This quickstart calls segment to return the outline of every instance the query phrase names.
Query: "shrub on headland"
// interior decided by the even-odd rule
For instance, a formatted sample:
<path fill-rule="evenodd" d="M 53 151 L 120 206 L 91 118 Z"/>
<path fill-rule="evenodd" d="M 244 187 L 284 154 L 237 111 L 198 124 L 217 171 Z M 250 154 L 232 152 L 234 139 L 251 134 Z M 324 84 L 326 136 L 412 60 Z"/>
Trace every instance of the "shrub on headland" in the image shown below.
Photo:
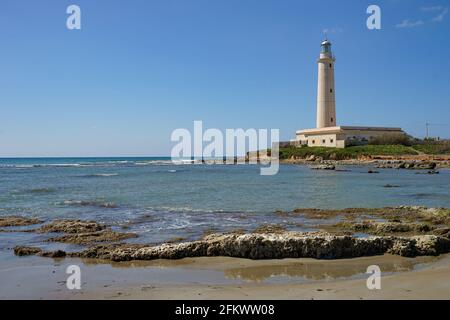
<path fill-rule="evenodd" d="M 369 140 L 369 144 L 372 145 L 395 145 L 412 146 L 414 143 L 414 139 L 411 137 L 407 135 L 403 134 L 393 134 L 389 135 L 383 135 L 376 137 L 374 137 Z"/>
<path fill-rule="evenodd" d="M 421 152 L 428 154 L 450 154 L 450 140 L 443 140 L 437 141 L 423 140 L 414 145 L 413 148 Z"/>
<path fill-rule="evenodd" d="M 325 160 L 336 160 L 355 159 L 362 156 L 383 155 L 418 155 L 417 151 L 410 147 L 401 145 L 365 145 L 363 146 L 353 146 L 345 148 L 312 147 L 295 147 L 293 146 L 284 148 L 280 148 L 280 159 L 289 159 L 293 158 L 304 159 L 312 156 L 319 157 Z"/>

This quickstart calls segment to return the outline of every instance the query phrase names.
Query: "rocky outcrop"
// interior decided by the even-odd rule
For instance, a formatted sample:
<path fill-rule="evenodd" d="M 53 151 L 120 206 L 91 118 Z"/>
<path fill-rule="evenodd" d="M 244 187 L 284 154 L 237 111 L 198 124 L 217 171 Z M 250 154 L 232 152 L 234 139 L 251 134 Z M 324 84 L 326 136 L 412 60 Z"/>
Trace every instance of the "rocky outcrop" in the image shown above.
<path fill-rule="evenodd" d="M 434 170 L 428 170 L 430 171 L 420 172 L 415 173 L 418 174 L 427 174 L 431 175 L 435 174 L 439 174 L 441 172 Z"/>
<path fill-rule="evenodd" d="M 392 161 L 378 162 L 377 167 L 379 168 L 396 169 L 400 169 L 429 170 L 433 170 L 437 167 L 437 163 L 435 162 L 423 161 L 418 160 L 416 161 Z"/>
<path fill-rule="evenodd" d="M 377 235 L 386 235 L 400 233 L 424 233 L 429 232 L 435 229 L 435 227 L 425 223 L 411 223 L 389 222 L 383 222 L 366 221 L 362 222 L 341 222 L 334 225 L 334 227 L 340 230 L 347 230 L 359 232 L 363 232 L 372 234 Z"/>
<path fill-rule="evenodd" d="M 73 220 L 55 220 L 36 229 L 18 230 L 13 230 L 11 231 L 17 232 L 21 231 L 26 232 L 49 233 L 64 233 L 64 235 L 55 237 L 50 237 L 45 241 L 52 242 L 58 242 L 85 245 L 94 243 L 109 242 L 118 242 L 127 239 L 137 237 L 137 235 L 133 233 L 126 233 L 113 231 L 108 227 L 95 221 Z M 34 222 L 32 220 L 21 217 L 9 217 L 9 220 L 5 220 L 10 224 L 15 223 L 15 225 Z M 0 231 L 11 232 L 10 230 L 4 230 L 0 229 Z M 23 247 L 24 251 L 27 247 Z"/>
<path fill-rule="evenodd" d="M 131 244 L 101 245 L 92 247 L 80 252 L 67 254 L 73 257 L 106 259 L 116 261 L 167 259 L 179 259 L 189 257 L 214 256 L 223 256 L 253 259 L 276 259 L 308 257 L 306 258 L 329 259 L 349 258 L 376 255 L 387 253 L 410 257 L 425 255 L 435 255 L 450 252 L 450 239 L 434 235 L 429 235 L 409 237 L 381 237 L 357 238 L 350 236 L 338 236 L 325 233 L 308 233 L 286 232 L 278 234 L 215 234 L 207 236 L 198 241 L 180 243 L 176 244 L 164 244 L 156 246 Z"/>
<path fill-rule="evenodd" d="M 18 256 L 25 256 L 34 255 L 38 254 L 42 252 L 42 249 L 36 247 L 22 246 L 17 246 L 12 250 L 14 250 L 14 254 Z"/>
<path fill-rule="evenodd" d="M 23 217 L 19 216 L 3 216 L 5 217 L 0 217 L 0 227 L 6 227 L 25 226 L 32 225 L 42 223 L 39 219 Z"/>
<path fill-rule="evenodd" d="M 255 229 L 252 233 L 262 234 L 273 233 L 282 233 L 286 231 L 286 230 L 285 226 L 278 224 L 263 224 Z"/>
<path fill-rule="evenodd" d="M 48 239 L 47 241 L 52 242 L 58 242 L 75 244 L 84 245 L 92 243 L 107 242 L 116 242 L 121 241 L 125 239 L 138 237 L 133 233 L 125 233 L 117 232 L 107 229 L 109 230 L 104 230 L 96 232 L 82 233 L 74 233 L 65 235 L 58 237 L 53 237 Z"/>
<path fill-rule="evenodd" d="M 325 220 L 340 217 L 350 221 L 354 221 L 363 217 L 370 219 L 374 218 L 381 219 L 385 219 L 391 221 L 402 221 L 410 223 L 421 222 L 428 222 L 435 225 L 444 224 L 450 224 L 450 209 L 444 208 L 430 208 L 419 206 L 398 206 L 396 207 L 366 208 L 327 209 L 305 208 L 297 208 L 290 212 L 279 211 L 275 214 L 282 216 L 302 216 L 309 219 L 323 219 Z"/>
<path fill-rule="evenodd" d="M 316 166 L 310 168 L 313 170 L 335 170 L 335 165 L 331 164 L 323 164 L 321 165 Z"/>
<path fill-rule="evenodd" d="M 43 226 L 35 230 L 36 232 L 43 233 L 82 233 L 95 232 L 103 230 L 107 227 L 94 221 L 76 220 L 55 220 L 50 223 Z"/>
<path fill-rule="evenodd" d="M 18 256 L 25 256 L 36 255 L 44 257 L 57 258 L 61 258 L 66 256 L 67 254 L 66 252 L 61 250 L 49 251 L 45 251 L 40 248 L 35 247 L 23 246 L 17 246 L 12 250 L 14 250 L 14 254 Z"/>

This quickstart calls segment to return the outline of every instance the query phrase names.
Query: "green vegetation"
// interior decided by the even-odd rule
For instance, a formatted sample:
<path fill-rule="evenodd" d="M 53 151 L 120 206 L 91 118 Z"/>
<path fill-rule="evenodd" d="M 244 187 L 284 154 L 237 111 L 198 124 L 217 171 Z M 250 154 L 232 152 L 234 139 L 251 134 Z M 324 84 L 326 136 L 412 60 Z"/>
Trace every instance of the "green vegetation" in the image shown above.
<path fill-rule="evenodd" d="M 376 137 L 370 139 L 369 144 L 372 145 L 395 145 L 412 146 L 414 143 L 414 138 L 410 136 L 403 134 L 397 134 L 393 135 L 384 135 Z"/>
<path fill-rule="evenodd" d="M 414 149 L 427 154 L 450 154 L 450 142 L 449 140 L 446 140 L 442 141 L 425 141 L 420 144 L 414 145 L 413 146 Z"/>
<path fill-rule="evenodd" d="M 300 158 L 306 158 L 312 155 L 319 157 L 321 157 L 326 160 L 335 160 L 354 159 L 360 156 L 383 155 L 416 155 L 419 153 L 411 147 L 400 145 L 365 145 L 363 146 L 353 146 L 341 149 L 339 148 L 313 147 L 292 147 L 294 146 L 280 148 L 280 159 L 290 159 L 291 157 Z"/>

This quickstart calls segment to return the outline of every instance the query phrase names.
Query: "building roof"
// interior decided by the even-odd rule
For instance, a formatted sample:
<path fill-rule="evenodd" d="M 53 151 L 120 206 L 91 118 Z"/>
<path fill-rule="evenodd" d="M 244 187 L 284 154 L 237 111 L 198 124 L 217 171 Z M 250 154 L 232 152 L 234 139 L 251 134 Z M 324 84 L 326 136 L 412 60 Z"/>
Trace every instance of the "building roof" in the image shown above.
<path fill-rule="evenodd" d="M 334 126 L 336 127 L 331 127 L 317 128 L 298 130 L 295 134 L 318 134 L 339 133 L 343 133 L 346 131 L 380 131 L 399 132 L 399 133 L 404 131 L 400 128 L 394 127 L 379 127 L 359 126 Z"/>

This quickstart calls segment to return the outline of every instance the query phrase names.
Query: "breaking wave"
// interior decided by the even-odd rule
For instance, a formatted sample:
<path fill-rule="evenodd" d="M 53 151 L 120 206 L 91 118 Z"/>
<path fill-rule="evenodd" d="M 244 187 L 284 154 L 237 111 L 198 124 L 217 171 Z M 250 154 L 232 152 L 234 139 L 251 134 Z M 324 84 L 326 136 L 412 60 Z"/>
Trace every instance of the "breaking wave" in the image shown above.
<path fill-rule="evenodd" d="M 82 175 L 81 177 L 89 178 L 104 177 L 109 177 L 118 176 L 118 173 L 98 173 L 96 174 L 92 174 Z"/>
<path fill-rule="evenodd" d="M 84 207 L 91 206 L 89 207 L 108 208 L 115 208 L 119 207 L 113 202 L 107 202 L 91 200 L 67 200 L 57 203 L 60 205 L 71 206 L 80 207 Z"/>

